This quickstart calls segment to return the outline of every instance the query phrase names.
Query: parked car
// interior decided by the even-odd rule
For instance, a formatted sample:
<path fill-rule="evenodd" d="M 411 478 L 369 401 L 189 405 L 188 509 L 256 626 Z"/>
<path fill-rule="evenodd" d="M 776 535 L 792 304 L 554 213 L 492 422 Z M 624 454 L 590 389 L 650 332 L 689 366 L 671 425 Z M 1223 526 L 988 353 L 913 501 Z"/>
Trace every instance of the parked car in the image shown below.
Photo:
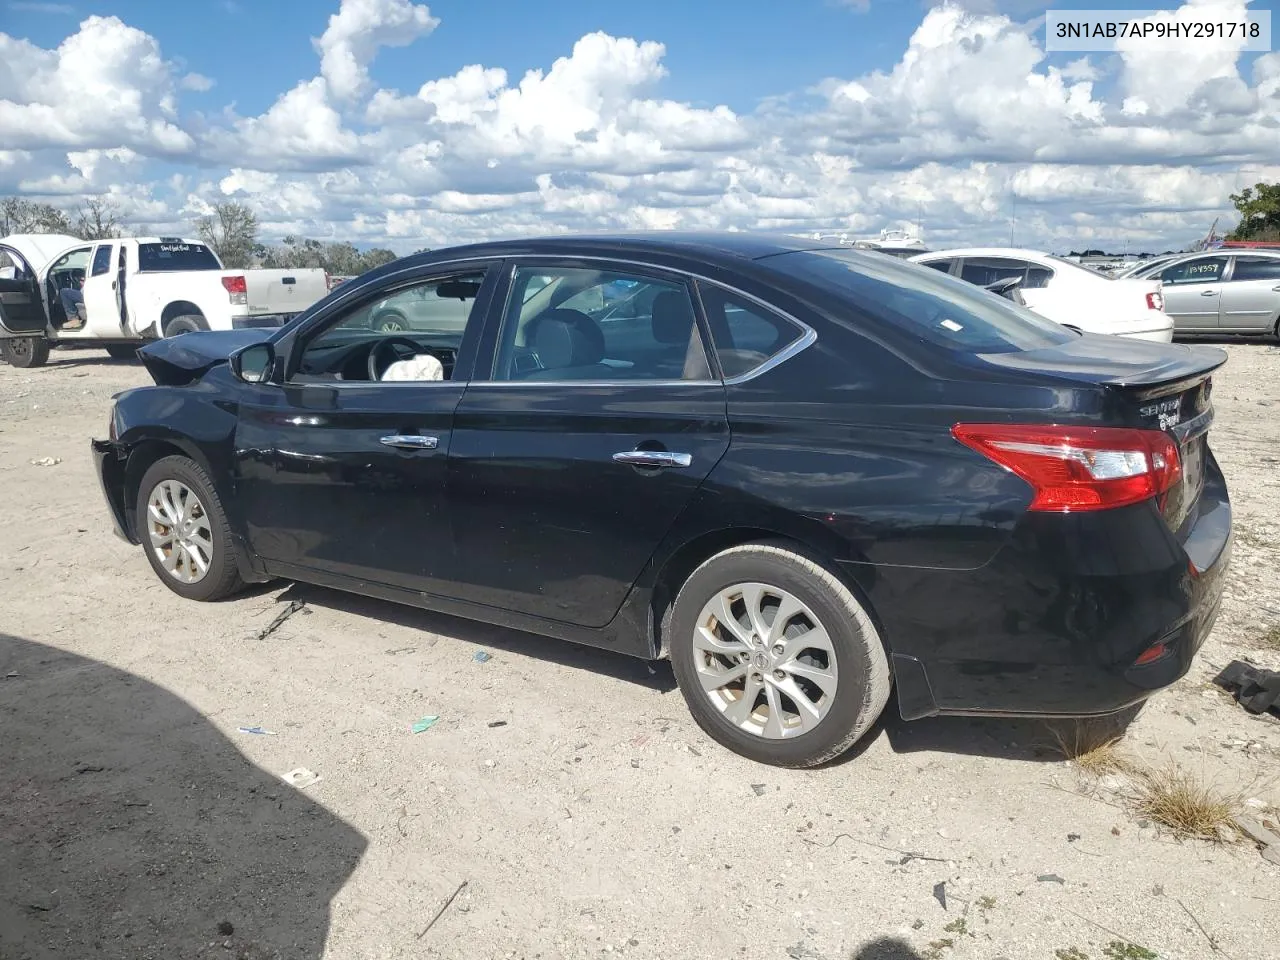
<path fill-rule="evenodd" d="M 1134 277 L 1161 280 L 1165 299 L 1165 310 L 1174 320 L 1176 332 L 1180 334 L 1214 334 L 1280 335 L 1280 251 L 1250 250 L 1205 252 L 1183 255 L 1169 262 L 1151 265 L 1135 273 Z"/>
<path fill-rule="evenodd" d="M 1132 277 L 1141 272 L 1145 272 L 1158 264 L 1166 264 L 1184 254 L 1162 254 L 1142 260 L 1138 260 L 1125 266 L 1113 275 L 1118 279 Z"/>
<path fill-rule="evenodd" d="M 1231 546 L 1231 510 L 1222 473 L 1209 448 L 1211 374 L 1226 360 L 1222 350 L 1078 334 L 965 282 L 878 254 L 812 241 L 745 234 L 667 234 L 495 242 L 410 256 L 358 278 L 281 330 L 192 334 L 139 351 L 156 384 L 118 394 L 94 456 L 114 523 L 176 595 L 197 601 L 227 597 L 245 584 L 284 576 L 654 659 L 667 657 L 694 718 L 718 742 L 755 760 L 792 767 L 814 765 L 843 752 L 870 728 L 894 689 L 904 718 L 943 714 L 1094 715 L 1122 709 L 1183 676 L 1214 621 Z M 456 294 L 471 287 L 463 328 L 385 333 L 368 325 L 368 308 L 412 289 Z M 600 303 L 607 288 L 645 295 L 646 308 L 599 321 L 578 306 Z"/>
<path fill-rule="evenodd" d="M 1020 291 L 1028 308 L 1060 324 L 1085 331 L 1167 343 L 1172 340 L 1173 322 L 1164 312 L 1160 280 L 1117 279 L 1060 257 L 1035 251 L 1009 248 L 970 248 L 935 252 L 910 258 L 916 262 L 980 286 L 1013 277 L 1021 278 Z"/>
<path fill-rule="evenodd" d="M 41 366 L 53 346 L 101 344 L 113 356 L 130 357 L 145 340 L 201 330 L 227 330 L 249 326 L 279 326 L 328 293 L 323 269 L 226 271 L 213 251 L 199 242 L 177 238 L 123 238 L 89 242 L 63 235 L 12 235 L 0 241 L 0 352 L 9 363 L 21 367 Z M 81 325 L 69 324 L 59 291 L 81 286 L 86 317 Z"/>

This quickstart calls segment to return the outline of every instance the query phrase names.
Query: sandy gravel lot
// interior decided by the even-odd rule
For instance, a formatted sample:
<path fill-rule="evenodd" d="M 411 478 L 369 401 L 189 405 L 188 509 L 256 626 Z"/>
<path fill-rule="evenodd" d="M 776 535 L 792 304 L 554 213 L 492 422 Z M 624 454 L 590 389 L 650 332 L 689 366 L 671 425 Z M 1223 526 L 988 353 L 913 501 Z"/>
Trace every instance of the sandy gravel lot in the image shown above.
<path fill-rule="evenodd" d="M 276 584 L 219 606 L 184 603 L 156 581 L 140 553 L 112 536 L 89 457 L 88 438 L 105 434 L 109 395 L 146 379 L 140 365 L 64 351 L 44 370 L 0 372 L 0 958 L 292 958 L 340 960 L 437 957 L 818 958 L 822 959 L 1146 957 L 1107 946 L 1123 939 L 1167 958 L 1275 959 L 1280 936 L 1280 872 L 1250 844 L 1181 841 L 1125 808 L 1123 780 L 1091 778 L 1060 758 L 1040 724 L 962 720 L 887 723 L 853 759 L 803 774 L 751 765 L 705 740 L 688 716 L 667 668 L 315 588 Z M 1242 655 L 1279 670 L 1280 602 L 1280 347 L 1242 343 L 1218 377 L 1213 445 L 1231 483 L 1239 537 L 1223 615 L 1189 677 L 1150 703 L 1127 731 L 1126 750 L 1150 763 L 1172 762 L 1258 804 L 1280 804 L 1280 721 L 1251 716 L 1206 682 L 1223 664 Z M 307 605 L 264 640 L 257 635 L 294 599 Z M 299 791 L 279 775 L 304 766 L 323 779 Z M 421 735 L 409 729 L 424 714 L 442 718 Z M 428 922 L 465 880 L 461 891 L 433 927 Z M 275 735 L 239 733 L 259 725 Z"/>

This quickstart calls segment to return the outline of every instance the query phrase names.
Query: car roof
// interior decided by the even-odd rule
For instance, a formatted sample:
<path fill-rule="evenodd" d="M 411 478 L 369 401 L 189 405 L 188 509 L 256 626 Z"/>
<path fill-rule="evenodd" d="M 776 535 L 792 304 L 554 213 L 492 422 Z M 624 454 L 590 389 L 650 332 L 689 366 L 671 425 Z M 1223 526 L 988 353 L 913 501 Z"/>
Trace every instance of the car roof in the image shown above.
<path fill-rule="evenodd" d="M 1034 260 L 1041 260 L 1050 259 L 1051 255 L 1043 251 L 1039 251 L 1026 248 L 1002 247 L 972 247 L 940 250 L 935 250 L 912 257 L 911 260 L 922 260 L 961 256 L 968 257 L 1010 257 Z"/>
<path fill-rule="evenodd" d="M 71 248 L 88 242 L 72 236 L 57 234 L 14 234 L 0 240 L 0 244 L 10 247 L 18 252 L 36 272 L 40 271 L 60 254 Z"/>
<path fill-rule="evenodd" d="M 548 235 L 477 243 L 433 250 L 421 255 L 425 262 L 443 257 L 546 254 L 571 255 L 575 253 L 619 255 L 630 253 L 722 258 L 731 257 L 753 260 L 795 251 L 833 249 L 840 245 L 829 242 L 772 233 L 727 231 L 719 232 L 652 231 L 648 232 Z"/>

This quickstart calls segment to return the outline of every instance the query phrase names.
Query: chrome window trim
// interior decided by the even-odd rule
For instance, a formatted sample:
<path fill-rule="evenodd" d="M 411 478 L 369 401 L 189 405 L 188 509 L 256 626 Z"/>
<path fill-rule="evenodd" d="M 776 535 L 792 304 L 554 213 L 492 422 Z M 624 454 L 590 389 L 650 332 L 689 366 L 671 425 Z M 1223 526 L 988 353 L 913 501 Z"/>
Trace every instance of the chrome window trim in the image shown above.
<path fill-rule="evenodd" d="M 700 273 L 641 260 L 588 254 L 515 253 L 464 257 L 405 268 L 389 274 L 382 279 L 389 281 L 406 274 L 425 271 L 460 263 L 476 263 L 511 260 L 512 273 L 508 280 L 508 303 L 504 304 L 502 321 L 505 322 L 514 270 L 520 266 L 519 260 L 571 260 L 617 264 L 656 270 L 707 283 L 754 303 L 783 318 L 798 328 L 801 334 L 785 347 L 751 370 L 732 378 L 693 381 L 677 380 L 616 380 L 512 381 L 489 379 L 472 379 L 464 383 L 473 386 L 483 384 L 506 384 L 525 387 L 534 384 L 553 386 L 613 386 L 633 384 L 701 386 L 710 383 L 737 385 L 747 382 L 777 367 L 817 342 L 817 333 L 813 328 L 786 311 L 749 292 Z M 288 381 L 282 386 L 299 387 L 316 386 L 328 389 L 357 386 L 418 386 L 434 384 L 456 384 L 460 381 L 358 381 L 317 384 Z M 322 316 L 327 317 L 357 292 L 352 290 L 332 303 Z"/>

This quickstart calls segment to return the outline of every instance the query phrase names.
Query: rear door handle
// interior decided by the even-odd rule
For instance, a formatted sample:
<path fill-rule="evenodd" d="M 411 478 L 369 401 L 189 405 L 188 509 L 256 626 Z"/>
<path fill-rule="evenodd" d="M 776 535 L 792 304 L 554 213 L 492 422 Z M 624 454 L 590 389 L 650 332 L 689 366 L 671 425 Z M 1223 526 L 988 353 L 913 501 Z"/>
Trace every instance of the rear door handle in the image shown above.
<path fill-rule="evenodd" d="M 1217 291 L 1209 290 L 1201 292 L 1200 296 L 1205 297 L 1211 297 L 1217 295 Z"/>
<path fill-rule="evenodd" d="M 688 468 L 692 462 L 692 456 L 687 453 L 680 453 L 663 451 L 633 450 L 615 453 L 611 458 L 616 462 L 640 467 L 655 468 Z"/>
<path fill-rule="evenodd" d="M 380 438 L 381 445 L 399 449 L 416 450 L 432 450 L 438 448 L 438 438 L 433 436 L 415 435 L 391 435 Z"/>

